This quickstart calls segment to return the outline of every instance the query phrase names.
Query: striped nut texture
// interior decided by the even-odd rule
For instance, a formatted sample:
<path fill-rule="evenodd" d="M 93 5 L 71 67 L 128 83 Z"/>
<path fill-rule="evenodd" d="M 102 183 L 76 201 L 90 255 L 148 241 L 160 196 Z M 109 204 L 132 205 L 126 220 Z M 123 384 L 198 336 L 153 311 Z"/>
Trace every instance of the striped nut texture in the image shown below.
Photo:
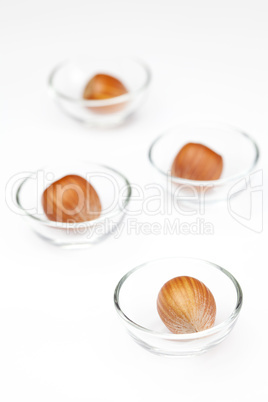
<path fill-rule="evenodd" d="M 189 143 L 183 146 L 175 158 L 172 165 L 171 172 L 172 176 L 183 178 L 191 180 L 216 180 L 220 178 L 222 172 L 223 166 L 223 160 L 221 156 L 209 148 L 201 144 L 193 143 Z"/>
<path fill-rule="evenodd" d="M 176 334 L 186 334 L 198 332 L 210 328 L 214 325 L 216 314 L 216 304 L 213 296 L 209 289 L 201 282 L 194 278 L 186 276 L 181 276 L 172 279 L 165 283 L 159 293 L 157 301 L 157 309 L 160 317 L 163 322 L 170 331 Z"/>
<path fill-rule="evenodd" d="M 87 100 L 103 100 L 112 98 L 120 96 L 125 94 L 128 92 L 126 88 L 123 83 L 116 78 L 105 74 L 97 74 L 89 81 L 84 90 L 83 98 Z M 125 106 L 125 102 L 107 106 L 94 107 L 90 107 L 91 110 L 97 113 L 111 113 L 119 111 Z"/>
<path fill-rule="evenodd" d="M 88 181 L 81 177 L 76 175 L 68 175 L 51 184 L 44 192 L 42 196 L 42 203 L 44 211 L 49 220 L 59 222 L 69 223 L 90 221 L 98 218 L 101 213 L 101 205 L 99 197 L 93 186 Z"/>

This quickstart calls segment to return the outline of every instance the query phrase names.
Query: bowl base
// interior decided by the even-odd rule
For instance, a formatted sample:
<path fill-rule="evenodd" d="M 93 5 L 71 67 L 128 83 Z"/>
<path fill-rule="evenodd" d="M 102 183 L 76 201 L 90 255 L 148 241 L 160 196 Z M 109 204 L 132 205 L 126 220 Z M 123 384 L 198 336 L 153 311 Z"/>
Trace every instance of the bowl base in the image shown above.
<path fill-rule="evenodd" d="M 65 242 L 58 240 L 54 240 L 44 236 L 37 232 L 34 232 L 43 240 L 44 240 L 50 244 L 64 249 L 83 249 L 90 248 L 96 244 L 87 242 L 79 242 L 75 243 Z"/>
<path fill-rule="evenodd" d="M 133 334 L 129 333 L 130 335 L 138 345 L 142 347 L 146 350 L 155 355 L 167 357 L 172 358 L 179 358 L 192 357 L 200 355 L 205 353 L 215 345 L 213 345 L 210 347 L 205 349 L 201 349 L 181 351 L 169 351 L 162 349 L 154 347 L 139 339 L 134 336 Z"/>
<path fill-rule="evenodd" d="M 129 113 L 122 117 L 123 116 L 110 116 L 110 118 L 108 118 L 88 119 L 76 116 L 71 113 L 63 108 L 59 103 L 58 106 L 63 113 L 70 118 L 81 124 L 85 127 L 91 129 L 89 128 L 103 129 L 112 128 L 110 129 L 115 128 L 122 125 L 131 117 L 132 113 Z"/>

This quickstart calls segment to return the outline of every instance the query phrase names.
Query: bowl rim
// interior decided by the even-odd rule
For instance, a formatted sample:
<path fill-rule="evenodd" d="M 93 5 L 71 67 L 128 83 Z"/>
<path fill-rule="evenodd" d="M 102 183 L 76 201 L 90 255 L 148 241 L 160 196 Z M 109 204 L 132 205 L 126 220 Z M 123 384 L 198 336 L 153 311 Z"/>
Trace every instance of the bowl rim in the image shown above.
<path fill-rule="evenodd" d="M 165 257 L 148 261 L 130 270 L 121 278 L 116 287 L 114 293 L 114 304 L 117 312 L 123 321 L 138 330 L 146 333 L 158 338 L 162 338 L 170 340 L 175 340 L 179 341 L 200 339 L 217 333 L 221 330 L 228 327 L 238 318 L 243 302 L 243 292 L 237 280 L 231 273 L 220 266 L 209 261 L 197 258 L 187 257 L 178 257 Z M 120 306 L 120 291 L 123 285 L 128 278 L 137 271 L 145 267 L 154 262 L 168 260 L 175 260 L 173 259 L 181 261 L 185 260 L 205 263 L 217 269 L 227 276 L 232 282 L 236 290 L 237 298 L 235 309 L 228 318 L 219 324 L 209 329 L 195 333 L 187 334 L 181 334 L 165 333 L 151 330 L 138 324 L 133 321 L 126 315 L 124 313 Z"/>
<path fill-rule="evenodd" d="M 146 63 L 139 59 L 134 57 L 121 57 L 123 58 L 136 63 L 142 67 L 146 74 L 145 82 L 138 88 L 136 90 L 130 91 L 125 94 L 111 98 L 102 100 L 87 100 L 82 98 L 75 98 L 71 97 L 56 89 L 54 80 L 58 72 L 64 67 L 68 64 L 73 62 L 73 59 L 68 59 L 56 65 L 49 75 L 48 80 L 48 85 L 49 89 L 53 96 L 82 106 L 91 107 L 100 107 L 114 105 L 121 103 L 126 102 L 136 97 L 140 93 L 146 90 L 149 86 L 152 78 L 152 74 L 150 69 Z M 105 58 L 108 60 L 118 60 L 114 57 L 112 58 Z"/>
<path fill-rule="evenodd" d="M 116 217 L 118 215 L 124 213 L 126 207 L 129 203 L 131 198 L 132 190 L 131 185 L 129 181 L 122 173 L 117 170 L 106 165 L 93 162 L 85 162 L 90 165 L 90 164 L 104 168 L 117 175 L 124 180 L 127 190 L 127 194 L 123 203 L 121 208 L 120 207 L 115 211 L 99 217 L 99 218 L 89 221 L 70 223 L 53 221 L 48 219 L 43 219 L 36 216 L 27 212 L 22 205 L 20 196 L 23 187 L 26 182 L 37 173 L 35 172 L 29 174 L 19 185 L 16 191 L 15 200 L 17 205 L 23 212 L 27 217 L 32 219 L 40 223 L 50 227 L 68 229 L 72 229 L 84 227 L 90 227 L 105 221 L 105 220 Z M 46 166 L 40 169 L 46 169 Z"/>
<path fill-rule="evenodd" d="M 204 122 L 200 123 L 190 123 L 182 124 L 171 127 L 163 133 L 158 136 L 152 143 L 149 148 L 148 155 L 149 160 L 152 166 L 162 175 L 166 177 L 174 183 L 179 184 L 199 186 L 216 186 L 230 182 L 237 179 L 242 178 L 250 172 L 251 172 L 258 162 L 260 154 L 259 148 L 255 140 L 248 134 L 242 130 L 232 125 L 227 124 L 215 123 L 216 122 L 210 123 Z M 153 151 L 156 144 L 163 138 L 173 134 L 173 130 L 182 128 L 184 127 L 190 127 L 198 129 L 210 128 L 230 130 L 240 135 L 245 138 L 250 142 L 253 147 L 255 151 L 255 157 L 252 164 L 246 169 L 234 175 L 225 178 L 221 178 L 216 180 L 206 180 L 208 181 L 200 180 L 193 180 L 172 176 L 170 172 L 166 172 L 159 168 L 153 157 Z"/>

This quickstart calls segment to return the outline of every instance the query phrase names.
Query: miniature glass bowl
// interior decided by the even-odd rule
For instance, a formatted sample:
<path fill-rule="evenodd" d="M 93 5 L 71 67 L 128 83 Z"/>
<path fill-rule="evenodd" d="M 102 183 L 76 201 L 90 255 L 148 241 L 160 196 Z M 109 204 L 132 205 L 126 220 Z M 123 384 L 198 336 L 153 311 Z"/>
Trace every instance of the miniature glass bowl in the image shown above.
<path fill-rule="evenodd" d="M 106 238 L 113 233 L 123 220 L 125 214 L 125 210 L 131 198 L 131 187 L 129 181 L 119 172 L 109 167 L 103 165 L 92 163 L 86 163 L 72 166 L 48 167 L 41 169 L 25 178 L 19 186 L 16 195 L 16 202 L 23 215 L 30 224 L 35 232 L 52 244 L 68 248 L 79 248 L 88 247 L 98 243 Z M 95 189 L 99 196 L 102 208 L 101 216 L 97 219 L 85 222 L 71 223 L 55 222 L 47 219 L 43 209 L 41 200 L 43 192 L 49 185 L 69 174 L 73 174 L 81 176 L 88 180 Z"/>
<path fill-rule="evenodd" d="M 82 57 L 71 61 L 67 61 L 62 63 L 55 68 L 50 75 L 49 80 L 49 86 L 51 93 L 63 111 L 78 121 L 93 126 L 97 126 L 104 127 L 117 125 L 123 123 L 127 117 L 131 115 L 141 104 L 147 94 L 151 78 L 151 74 L 149 69 L 144 63 L 137 60 L 124 58 L 110 58 L 96 59 L 89 57 Z M 101 73 L 113 76 L 121 81 L 129 92 L 123 95 L 104 100 L 86 100 L 82 97 L 84 89 L 90 79 L 95 75 Z"/>
<path fill-rule="evenodd" d="M 131 270 L 119 281 L 114 294 L 114 301 L 117 312 L 125 325 L 130 335 L 139 345 L 152 352 L 159 355 L 176 356 L 198 355 L 217 345 L 229 334 L 236 322 L 242 306 L 242 291 L 238 282 L 229 272 L 217 265 L 203 260 L 188 258 L 165 258 L 146 263 Z M 191 276 L 203 282 L 210 290 L 215 298 L 217 311 L 215 324 L 212 328 L 192 334 L 173 334 L 164 325 L 157 312 L 157 297 L 162 286 L 169 280 L 178 276 Z"/>
<path fill-rule="evenodd" d="M 157 180 L 174 196 L 177 201 L 185 201 L 197 203 L 227 200 L 245 189 L 245 180 L 248 181 L 248 174 L 253 170 L 257 163 L 259 158 L 259 150 L 257 145 L 251 137 L 238 129 L 229 126 L 210 124 L 186 124 L 171 129 L 156 139 L 152 144 L 149 150 L 149 159 L 157 174 Z M 186 144 L 191 142 L 205 145 L 223 157 L 223 172 L 219 180 L 202 181 L 192 180 L 171 176 L 171 168 L 174 158 L 182 147 Z"/>

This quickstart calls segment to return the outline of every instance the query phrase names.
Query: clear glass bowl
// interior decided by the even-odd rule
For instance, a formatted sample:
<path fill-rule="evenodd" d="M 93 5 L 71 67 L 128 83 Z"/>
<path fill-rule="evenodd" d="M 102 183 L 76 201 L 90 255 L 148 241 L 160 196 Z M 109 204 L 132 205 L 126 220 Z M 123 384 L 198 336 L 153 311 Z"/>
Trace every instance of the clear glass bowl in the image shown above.
<path fill-rule="evenodd" d="M 104 127 L 117 125 L 123 123 L 127 117 L 131 115 L 141 104 L 147 94 L 151 78 L 151 74 L 149 69 L 144 63 L 137 60 L 124 58 L 107 58 L 95 59 L 92 57 L 81 57 L 74 60 L 63 62 L 54 69 L 50 75 L 49 80 L 49 88 L 54 98 L 64 112 L 80 122 L 93 126 L 97 126 Z M 107 74 L 117 78 L 124 84 L 128 91 L 126 94 L 105 100 L 86 100 L 82 98 L 83 92 L 86 85 L 91 78 L 98 73 Z"/>
<path fill-rule="evenodd" d="M 119 172 L 109 167 L 103 165 L 92 163 L 84 163 L 71 166 L 45 167 L 30 175 L 20 183 L 16 193 L 16 203 L 35 232 L 52 244 L 68 248 L 75 248 L 88 247 L 98 243 L 111 235 L 122 221 L 124 217 L 126 207 L 131 199 L 131 187 L 129 181 Z M 88 180 L 95 189 L 99 196 L 102 208 L 101 216 L 97 219 L 85 222 L 72 223 L 55 222 L 47 219 L 43 209 L 41 200 L 43 192 L 48 186 L 62 177 L 69 174 L 73 174 L 81 176 Z"/>
<path fill-rule="evenodd" d="M 206 124 L 200 124 L 187 124 L 172 128 L 162 135 L 157 138 L 152 144 L 149 150 L 149 160 L 156 173 L 156 180 L 162 184 L 174 196 L 177 201 L 186 201 L 196 203 L 227 200 L 231 193 L 233 196 L 243 190 L 245 183 L 243 179 L 253 170 L 257 163 L 259 158 L 259 150 L 257 144 L 249 135 L 238 129 L 224 125 Z M 219 180 L 202 181 L 190 180 L 172 176 L 170 172 L 173 161 L 180 149 L 186 144 L 191 142 L 204 144 L 223 157 L 223 172 Z"/>
<path fill-rule="evenodd" d="M 213 263 L 197 259 L 187 258 L 165 258 L 146 263 L 131 270 L 119 281 L 114 294 L 114 301 L 116 309 L 129 334 L 139 345 L 152 352 L 159 355 L 178 356 L 196 355 L 204 352 L 220 343 L 227 336 L 234 326 L 238 318 L 241 309 L 243 296 L 239 283 L 228 271 Z M 178 276 L 190 276 L 200 280 L 210 289 L 214 296 L 217 308 L 215 326 L 207 330 L 190 334 L 173 334 L 164 325 L 157 312 L 157 297 L 162 286 L 169 280 Z"/>

